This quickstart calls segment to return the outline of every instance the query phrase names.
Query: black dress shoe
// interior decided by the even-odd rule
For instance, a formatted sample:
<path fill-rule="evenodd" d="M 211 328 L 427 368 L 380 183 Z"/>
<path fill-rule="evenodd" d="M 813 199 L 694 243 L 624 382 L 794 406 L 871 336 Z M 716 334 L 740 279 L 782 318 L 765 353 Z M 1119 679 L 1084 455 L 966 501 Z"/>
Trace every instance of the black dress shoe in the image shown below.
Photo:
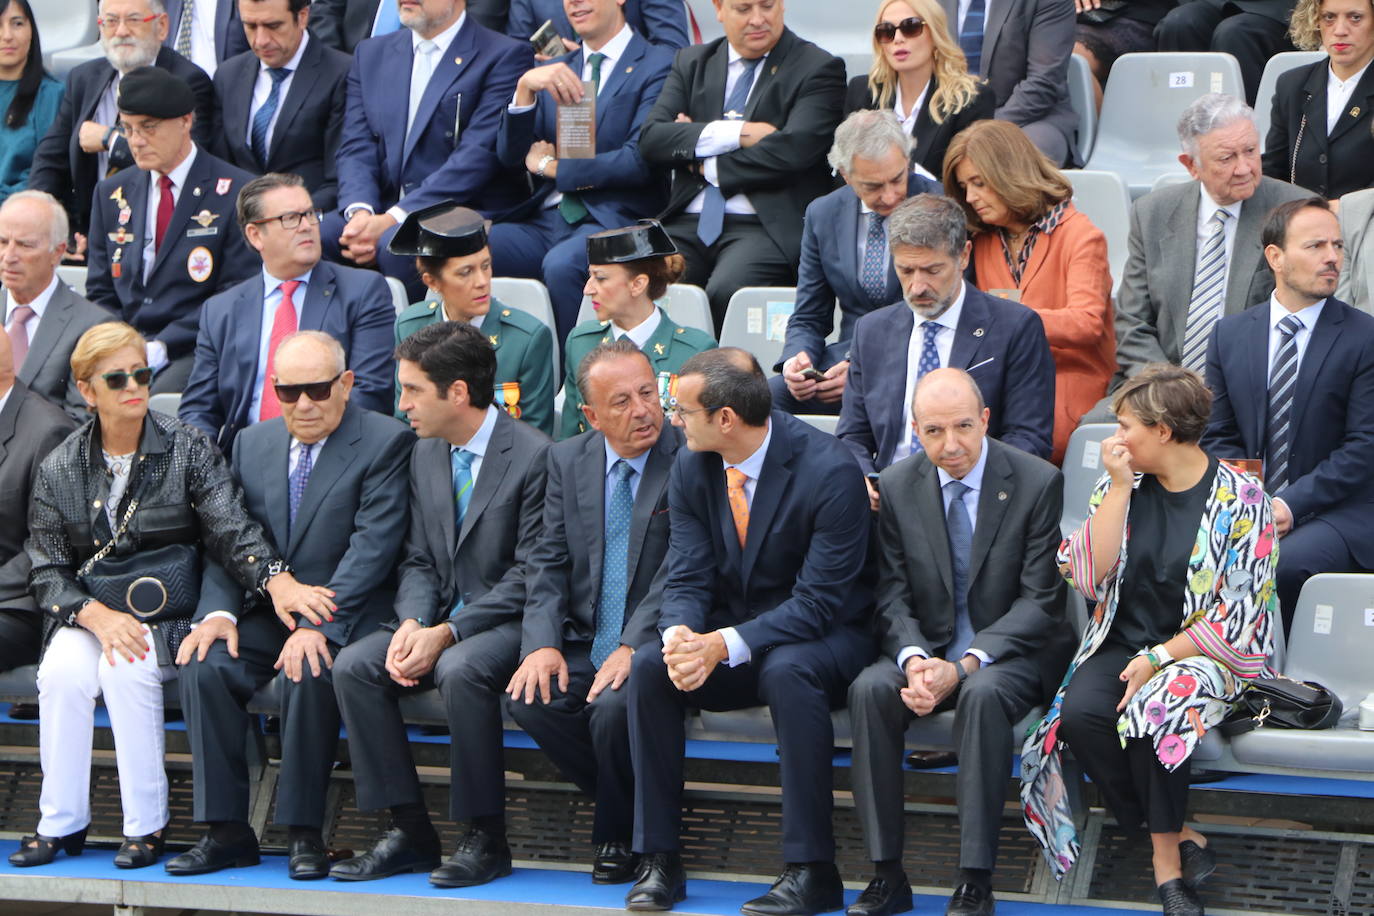
<path fill-rule="evenodd" d="M 164 850 L 165 828 L 158 833 L 137 837 L 126 837 L 120 849 L 114 858 L 115 867 L 127 869 L 143 868 L 154 864 L 159 860 Z"/>
<path fill-rule="evenodd" d="M 12 719 L 22 721 L 34 721 L 39 719 L 39 706 L 35 703 L 15 703 L 10 706 L 9 717 Z"/>
<path fill-rule="evenodd" d="M 1171 880 L 1158 886 L 1157 890 L 1162 904 L 1164 916 L 1205 916 L 1202 902 L 1195 891 L 1186 885 L 1181 878 Z"/>
<path fill-rule="evenodd" d="M 913 893 L 904 871 L 896 882 L 882 877 L 875 877 L 860 895 L 857 900 L 846 909 L 846 916 L 889 916 L 913 910 Z"/>
<path fill-rule="evenodd" d="M 22 838 L 20 849 L 8 857 L 10 864 L 16 867 L 30 867 L 50 864 L 54 859 L 59 848 L 69 856 L 78 856 L 82 854 L 87 833 L 87 827 L 77 832 L 63 837 L 49 837 L 39 834 Z"/>
<path fill-rule="evenodd" d="M 822 863 L 788 863 L 782 873 L 766 893 L 745 903 L 740 911 L 747 916 L 806 916 L 841 909 L 843 905 L 843 887 L 837 867 L 832 862 Z"/>
<path fill-rule="evenodd" d="M 957 887 L 947 906 L 946 916 L 992 916 L 995 911 L 995 901 L 989 888 L 966 882 Z"/>
<path fill-rule="evenodd" d="M 1190 840 L 1184 840 L 1179 845 L 1182 868 L 1182 881 L 1195 892 L 1205 880 L 1215 872 L 1217 865 L 1216 856 L 1210 846 L 1204 847 Z"/>
<path fill-rule="evenodd" d="M 322 839 L 317 835 L 292 838 L 288 845 L 288 873 L 290 878 L 296 880 L 316 880 L 328 877 L 330 869 L 330 861 Z"/>
<path fill-rule="evenodd" d="M 676 852 L 645 854 L 639 879 L 626 895 L 626 909 L 633 911 L 670 911 L 675 904 L 686 899 L 686 878 L 680 854 Z"/>
<path fill-rule="evenodd" d="M 498 839 L 480 828 L 472 827 L 459 841 L 457 848 L 449 860 L 431 872 L 430 883 L 435 887 L 454 888 L 477 886 L 510 874 L 512 870 L 510 849 L 504 837 Z"/>
<path fill-rule="evenodd" d="M 915 769 L 931 769 L 948 767 L 957 765 L 957 754 L 952 751 L 918 751 L 910 751 L 906 757 L 906 764 Z"/>
<path fill-rule="evenodd" d="M 437 834 L 422 841 L 413 840 L 404 830 L 393 826 L 378 841 L 371 850 L 361 856 L 344 860 L 333 865 L 329 871 L 329 876 L 336 879 L 351 881 L 361 881 L 378 879 L 404 872 L 428 872 L 438 866 L 441 860 Z"/>
<path fill-rule="evenodd" d="M 592 875 L 593 882 L 599 884 L 618 884 L 633 880 L 637 877 L 643 857 L 632 852 L 627 841 L 612 841 L 598 844 L 593 862 Z"/>
<path fill-rule="evenodd" d="M 208 832 L 189 850 L 174 857 L 165 864 L 167 874 L 183 876 L 198 875 L 235 867 L 248 867 L 260 864 L 260 855 L 257 837 L 249 830 L 238 842 L 224 843 L 217 840 Z"/>

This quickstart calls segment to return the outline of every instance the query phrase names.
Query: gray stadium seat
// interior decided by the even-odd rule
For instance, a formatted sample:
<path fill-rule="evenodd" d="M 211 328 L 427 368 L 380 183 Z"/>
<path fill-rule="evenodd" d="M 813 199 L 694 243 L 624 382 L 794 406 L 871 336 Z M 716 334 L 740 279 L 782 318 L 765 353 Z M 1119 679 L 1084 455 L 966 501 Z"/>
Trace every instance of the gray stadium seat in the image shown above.
<path fill-rule="evenodd" d="M 1070 56 L 1068 84 L 1071 105 L 1078 119 L 1076 131 L 1077 147 L 1080 156 L 1085 162 L 1090 155 L 1096 138 L 1098 122 L 1098 113 L 1095 100 L 1094 79 L 1089 65 L 1083 57 L 1076 54 Z"/>
<path fill-rule="evenodd" d="M 1224 53 L 1201 52 L 1193 53 L 1128 53 L 1116 59 L 1106 86 L 1096 141 L 1085 168 L 1118 172 L 1128 183 L 1133 199 L 1146 193 L 1160 173 L 1177 170 L 1178 148 L 1176 126 L 1179 116 L 1195 99 L 1210 92 L 1222 92 L 1244 98 L 1241 74 L 1236 58 Z"/>
<path fill-rule="evenodd" d="M 1122 179 L 1114 172 L 1066 170 L 1062 172 L 1074 187 L 1074 205 L 1086 215 L 1106 236 L 1109 265 L 1113 283 L 1113 296 L 1120 287 L 1126 265 L 1130 219 L 1130 195 Z"/>
<path fill-rule="evenodd" d="M 1062 467 L 1064 476 L 1064 502 L 1061 529 L 1066 537 L 1080 526 L 1086 517 L 1088 500 L 1104 469 L 1100 457 L 1102 440 L 1114 434 L 1117 427 L 1111 423 L 1095 423 L 1080 425 L 1072 434 L 1067 447 Z"/>
<path fill-rule="evenodd" d="M 1192 180 L 1191 176 L 1186 172 L 1167 172 L 1156 178 L 1150 188 L 1151 192 L 1170 186 L 1187 182 Z"/>
<path fill-rule="evenodd" d="M 87 272 L 86 267 L 76 266 L 58 266 L 57 271 L 58 277 L 78 294 L 84 297 L 86 288 Z"/>
<path fill-rule="evenodd" d="M 182 395 L 178 393 L 161 393 L 150 396 L 148 409 L 171 416 L 177 416 Z"/>
<path fill-rule="evenodd" d="M 801 420 L 813 427 L 824 432 L 834 435 L 836 431 L 838 420 L 838 416 L 830 415 L 819 415 L 797 414 L 797 419 Z"/>
<path fill-rule="evenodd" d="M 50 67 L 52 55 L 56 52 L 82 47 L 96 41 L 98 37 L 97 16 L 97 6 L 94 0 L 38 0 L 32 4 L 37 30 L 41 37 L 46 65 Z"/>
<path fill-rule="evenodd" d="M 560 384 L 559 365 L 562 342 L 557 331 L 550 297 L 545 286 L 540 281 L 531 279 L 497 277 L 492 279 L 491 294 L 492 298 L 534 316 L 549 329 L 554 339 L 552 354 L 554 381 L 556 389 Z"/>
<path fill-rule="evenodd" d="M 736 291 L 731 297 L 723 324 L 720 340 L 721 346 L 735 346 L 753 352 L 768 377 L 776 374 L 772 367 L 781 352 L 788 320 L 795 306 L 795 287 L 745 287 Z"/>
<path fill-rule="evenodd" d="M 1275 54 L 1266 63 L 1257 92 L 1254 110 L 1254 122 L 1259 134 L 1261 153 L 1264 149 L 1265 141 L 1270 126 L 1272 103 L 1278 78 L 1286 71 L 1325 59 L 1327 55 L 1322 51 L 1289 51 Z"/>
<path fill-rule="evenodd" d="M 708 298 L 702 288 L 689 284 L 676 283 L 670 285 L 665 296 L 657 301 L 672 321 L 680 326 L 701 330 L 714 338 L 715 331 Z M 577 319 L 577 323 L 598 319 L 589 298 L 584 295 Z"/>
<path fill-rule="evenodd" d="M 45 58 L 49 60 L 48 69 L 50 74 L 59 79 L 63 79 L 79 64 L 105 56 L 102 47 L 97 41 L 92 43 L 49 54 L 45 52 Z"/>
<path fill-rule="evenodd" d="M 390 290 L 395 312 L 398 316 L 410 305 L 409 298 L 404 285 L 400 280 L 386 276 L 385 281 Z"/>

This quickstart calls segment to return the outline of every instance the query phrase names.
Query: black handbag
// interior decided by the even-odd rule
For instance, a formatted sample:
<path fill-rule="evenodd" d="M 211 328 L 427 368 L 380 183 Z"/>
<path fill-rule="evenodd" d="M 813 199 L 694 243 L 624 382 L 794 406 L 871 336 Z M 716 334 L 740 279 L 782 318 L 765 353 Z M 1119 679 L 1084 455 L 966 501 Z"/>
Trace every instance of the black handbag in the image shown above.
<path fill-rule="evenodd" d="M 1336 725 L 1343 711 L 1343 705 L 1339 697 L 1322 685 L 1309 681 L 1305 682 L 1281 677 L 1255 679 L 1235 703 L 1232 711 L 1219 727 L 1223 735 L 1231 737 L 1265 726 L 1292 729 L 1314 730 L 1331 728 Z"/>
<path fill-rule="evenodd" d="M 199 601 L 201 566 L 198 547 L 176 544 L 139 552 L 131 556 L 111 559 L 108 554 L 118 539 L 126 530 L 138 504 L 138 499 L 130 502 L 118 529 L 107 543 L 81 567 L 78 576 L 91 596 L 110 608 L 129 613 L 146 623 L 192 616 Z"/>

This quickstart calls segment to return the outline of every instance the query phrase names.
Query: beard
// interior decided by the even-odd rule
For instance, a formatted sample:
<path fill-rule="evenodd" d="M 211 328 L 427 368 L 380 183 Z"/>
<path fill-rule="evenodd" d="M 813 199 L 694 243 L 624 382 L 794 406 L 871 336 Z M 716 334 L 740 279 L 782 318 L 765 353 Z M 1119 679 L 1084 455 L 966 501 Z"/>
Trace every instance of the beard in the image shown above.
<path fill-rule="evenodd" d="M 924 319 L 929 320 L 937 318 L 949 309 L 957 297 L 960 288 L 956 286 L 947 296 L 933 301 L 915 302 L 904 295 L 904 299 L 917 315 Z"/>
<path fill-rule="evenodd" d="M 413 12 L 398 10 L 398 18 L 402 26 L 415 32 L 422 34 L 431 32 L 451 17 L 455 10 L 455 5 L 451 3 L 445 12 L 433 14 L 427 14 L 423 9 Z M 397 0 L 383 0 L 394 4 Z"/>
<path fill-rule="evenodd" d="M 154 39 L 144 42 L 135 37 L 124 37 L 101 38 L 101 46 L 109 63 L 122 74 L 143 66 L 152 65 L 156 58 L 161 44 Z"/>

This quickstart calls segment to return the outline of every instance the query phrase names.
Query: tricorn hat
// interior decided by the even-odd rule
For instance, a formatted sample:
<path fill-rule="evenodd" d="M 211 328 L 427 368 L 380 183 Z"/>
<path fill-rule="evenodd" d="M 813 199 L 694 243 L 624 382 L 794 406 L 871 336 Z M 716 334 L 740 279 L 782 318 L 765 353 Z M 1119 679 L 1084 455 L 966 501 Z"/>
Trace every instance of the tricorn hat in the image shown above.
<path fill-rule="evenodd" d="M 488 245 L 487 223 L 479 213 L 450 201 L 445 201 L 408 214 L 389 243 L 388 249 L 393 255 L 433 258 L 461 257 L 479 252 Z"/>
<path fill-rule="evenodd" d="M 632 226 L 609 230 L 589 235 L 586 240 L 588 260 L 589 264 L 602 264 L 621 263 L 657 256 L 664 257 L 679 253 L 671 238 L 658 221 L 653 219 L 644 219 Z"/>

